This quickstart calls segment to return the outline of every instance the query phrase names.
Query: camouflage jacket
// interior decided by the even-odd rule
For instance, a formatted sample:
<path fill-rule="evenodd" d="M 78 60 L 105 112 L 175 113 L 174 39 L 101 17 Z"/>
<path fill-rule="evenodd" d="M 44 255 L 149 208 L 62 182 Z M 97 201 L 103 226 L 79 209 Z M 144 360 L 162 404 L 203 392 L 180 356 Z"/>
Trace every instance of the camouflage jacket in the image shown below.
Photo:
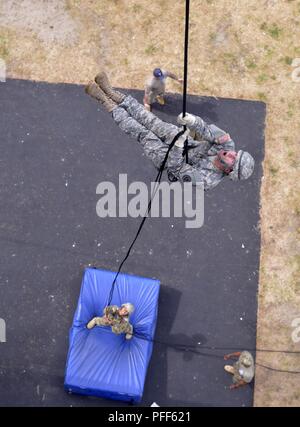
<path fill-rule="evenodd" d="M 236 383 L 240 381 L 245 381 L 243 382 L 249 383 L 253 380 L 255 372 L 255 369 L 254 360 L 251 354 L 247 351 L 243 351 L 240 356 L 238 360 L 233 366 L 234 369 L 233 382 Z M 241 359 L 246 356 L 251 362 L 251 366 L 246 367 L 241 363 Z"/>
<path fill-rule="evenodd" d="M 181 181 L 191 181 L 194 185 L 203 184 L 205 191 L 215 187 L 227 175 L 215 166 L 214 163 L 218 151 L 223 150 L 230 151 L 235 149 L 235 145 L 229 134 L 214 125 L 208 125 L 201 117 L 196 117 L 195 124 L 189 128 L 195 134 L 194 138 L 189 137 L 189 146 L 191 147 L 188 151 L 188 165 L 184 156 L 182 156 L 184 150 L 175 146 L 170 154 L 170 159 L 167 164 L 168 169 L 175 177 Z"/>
<path fill-rule="evenodd" d="M 117 334 L 126 333 L 128 333 L 132 331 L 132 327 L 129 322 L 129 316 L 120 316 L 118 310 L 119 312 L 119 307 L 115 305 L 114 305 L 104 308 L 103 313 L 105 318 L 109 320 L 109 324 L 112 328 L 112 331 Z"/>
<path fill-rule="evenodd" d="M 189 137 L 188 164 L 183 156 L 183 149 L 175 145 L 170 152 L 167 161 L 166 166 L 169 176 L 180 181 L 190 181 L 195 185 L 199 184 L 203 185 L 205 191 L 215 187 L 226 175 L 214 165 L 214 161 L 218 152 L 223 149 L 227 151 L 235 150 L 235 145 L 229 134 L 214 125 L 209 125 L 201 117 L 196 117 L 195 123 L 189 127 L 195 138 Z M 113 118 L 120 128 L 135 139 L 141 144 L 146 155 L 154 164 L 158 169 L 161 166 L 172 140 L 183 128 L 163 121 L 147 110 L 132 97 L 128 94 L 118 108 L 114 109 L 112 114 Z"/>

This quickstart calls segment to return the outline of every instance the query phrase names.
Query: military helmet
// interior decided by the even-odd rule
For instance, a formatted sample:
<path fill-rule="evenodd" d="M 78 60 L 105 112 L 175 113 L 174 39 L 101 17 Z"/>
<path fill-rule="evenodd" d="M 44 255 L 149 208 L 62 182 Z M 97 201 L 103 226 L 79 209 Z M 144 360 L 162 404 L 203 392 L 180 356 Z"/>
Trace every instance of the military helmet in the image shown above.
<path fill-rule="evenodd" d="M 254 364 L 253 358 L 250 352 L 245 351 L 241 353 L 240 359 L 240 363 L 247 368 L 248 368 Z"/>
<path fill-rule="evenodd" d="M 163 73 L 161 69 L 159 68 L 155 68 L 153 71 L 153 73 L 154 77 L 159 78 L 163 77 Z"/>
<path fill-rule="evenodd" d="M 240 150 L 241 151 L 238 151 L 237 157 L 232 171 L 229 175 L 230 178 L 235 181 L 240 180 L 245 180 L 249 178 L 252 174 L 254 169 L 254 166 L 255 162 L 253 158 L 248 152 Z"/>
<path fill-rule="evenodd" d="M 124 303 L 123 305 L 122 303 L 121 309 L 122 307 L 126 308 L 127 311 L 130 315 L 134 310 L 134 305 L 130 303 Z"/>

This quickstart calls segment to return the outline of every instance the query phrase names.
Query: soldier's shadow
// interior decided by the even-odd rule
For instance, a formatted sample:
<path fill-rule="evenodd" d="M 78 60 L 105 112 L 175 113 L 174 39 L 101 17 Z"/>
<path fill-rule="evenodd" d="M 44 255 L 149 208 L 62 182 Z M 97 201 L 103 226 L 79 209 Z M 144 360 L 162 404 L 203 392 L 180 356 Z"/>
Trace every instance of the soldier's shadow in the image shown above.
<path fill-rule="evenodd" d="M 171 334 L 171 330 L 177 313 L 182 292 L 163 285 L 162 284 L 160 292 L 158 318 L 152 357 L 149 366 L 144 391 L 144 395 L 142 404 L 149 406 L 154 401 L 165 406 L 175 404 L 168 395 L 168 368 L 167 357 L 169 351 L 175 351 L 181 353 L 183 361 L 189 361 L 196 356 L 196 351 L 192 348 L 198 343 L 205 344 L 207 341 L 206 337 L 200 334 L 196 334 L 192 336 L 188 336 L 182 333 L 175 334 Z M 194 406 L 194 402 L 180 402 L 186 406 Z"/>

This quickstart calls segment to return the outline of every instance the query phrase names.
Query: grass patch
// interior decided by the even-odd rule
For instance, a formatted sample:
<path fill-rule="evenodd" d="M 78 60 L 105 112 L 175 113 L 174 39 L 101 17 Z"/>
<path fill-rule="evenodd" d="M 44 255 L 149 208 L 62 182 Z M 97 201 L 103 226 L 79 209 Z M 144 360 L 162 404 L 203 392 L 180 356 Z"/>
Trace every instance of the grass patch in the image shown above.
<path fill-rule="evenodd" d="M 155 45 L 152 44 L 150 45 L 145 49 L 145 53 L 148 55 L 152 55 L 156 53 L 158 49 Z"/>
<path fill-rule="evenodd" d="M 246 67 L 251 70 L 252 70 L 257 68 L 257 64 L 253 61 L 255 60 L 249 60 L 251 61 L 246 61 Z"/>
<path fill-rule="evenodd" d="M 9 55 L 8 42 L 7 38 L 5 36 L 1 36 L 0 34 L 0 58 L 5 59 L 3 60 L 7 59 L 8 55 Z"/>
<path fill-rule="evenodd" d="M 288 153 L 288 157 L 290 166 L 297 168 L 298 167 L 298 163 L 297 156 L 293 150 L 289 150 Z"/>
<path fill-rule="evenodd" d="M 281 58 L 281 62 L 285 63 L 287 65 L 291 66 L 294 58 L 288 57 L 290 56 L 286 56 L 283 58 Z"/>
<path fill-rule="evenodd" d="M 273 49 L 267 45 L 266 46 L 265 44 L 264 49 L 266 53 L 266 57 L 269 58 L 271 58 L 273 55 L 275 51 L 273 50 L 275 49 Z"/>
<path fill-rule="evenodd" d="M 269 27 L 265 21 L 262 25 L 261 23 L 260 29 L 265 32 L 274 39 L 278 41 L 281 36 L 283 31 L 276 23 L 272 23 Z"/>
<path fill-rule="evenodd" d="M 138 13 L 142 10 L 142 6 L 140 4 L 136 3 L 135 3 L 132 8 L 132 9 L 134 13 Z"/>
<path fill-rule="evenodd" d="M 290 117 L 290 118 L 294 116 L 294 109 L 295 111 L 294 104 L 292 103 L 288 103 L 288 107 L 287 116 Z"/>
<path fill-rule="evenodd" d="M 214 42 L 216 39 L 217 34 L 215 32 L 211 32 L 209 35 L 209 38 L 211 42 Z"/>
<path fill-rule="evenodd" d="M 275 177 L 277 174 L 279 170 L 279 168 L 271 165 L 269 168 L 269 170 L 272 176 Z"/>
<path fill-rule="evenodd" d="M 269 78 L 269 76 L 267 74 L 263 73 L 259 75 L 256 80 L 258 84 L 262 84 L 266 82 Z"/>
<path fill-rule="evenodd" d="M 294 54 L 296 55 L 300 55 L 300 47 L 295 47 L 294 50 Z"/>
<path fill-rule="evenodd" d="M 266 94 L 262 92 L 258 92 L 257 95 L 258 99 L 263 102 L 267 102 L 267 98 Z"/>

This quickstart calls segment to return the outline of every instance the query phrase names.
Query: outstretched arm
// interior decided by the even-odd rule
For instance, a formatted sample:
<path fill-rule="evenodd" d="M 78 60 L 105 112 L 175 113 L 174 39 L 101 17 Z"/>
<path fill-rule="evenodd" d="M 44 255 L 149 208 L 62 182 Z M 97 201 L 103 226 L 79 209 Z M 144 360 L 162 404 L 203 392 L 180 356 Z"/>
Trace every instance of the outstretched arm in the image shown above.
<path fill-rule="evenodd" d="M 239 357 L 241 354 L 241 352 L 235 352 L 225 355 L 224 356 L 224 360 L 227 360 L 233 357 Z"/>
<path fill-rule="evenodd" d="M 179 124 L 187 126 L 191 130 L 195 131 L 196 135 L 198 139 L 202 139 L 210 143 L 216 152 L 222 149 L 228 151 L 235 149 L 235 145 L 229 134 L 215 125 L 213 124 L 207 124 L 201 117 L 193 115 L 188 113 L 183 117 L 182 113 L 178 116 L 177 121 Z"/>
<path fill-rule="evenodd" d="M 179 77 L 175 74 L 169 71 L 164 71 L 165 78 L 166 77 L 168 77 L 181 83 L 183 82 L 183 79 L 177 78 Z"/>

